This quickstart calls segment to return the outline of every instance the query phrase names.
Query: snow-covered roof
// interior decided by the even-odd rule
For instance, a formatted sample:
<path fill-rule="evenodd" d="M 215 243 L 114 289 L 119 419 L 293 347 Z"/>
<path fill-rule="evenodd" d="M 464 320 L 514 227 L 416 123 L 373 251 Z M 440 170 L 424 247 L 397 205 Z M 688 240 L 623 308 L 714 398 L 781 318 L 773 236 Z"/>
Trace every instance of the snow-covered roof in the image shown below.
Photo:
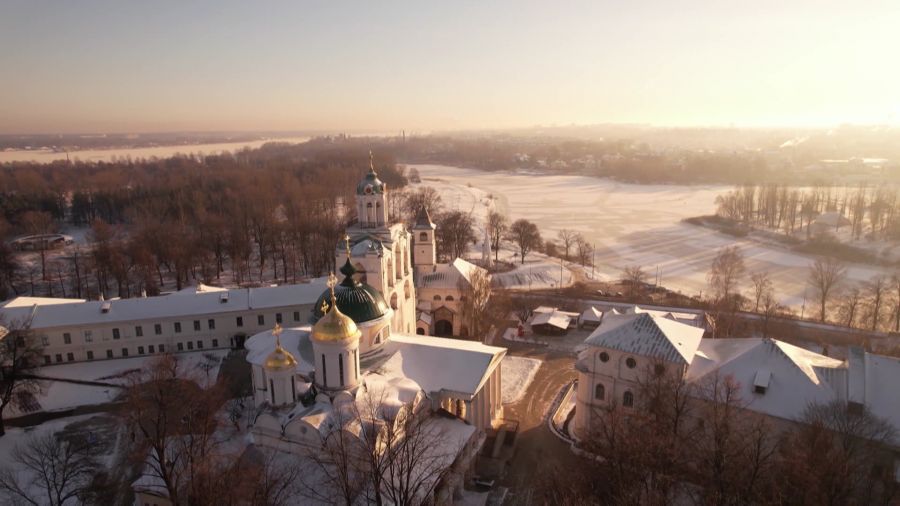
<path fill-rule="evenodd" d="M 392 334 L 384 350 L 392 355 L 378 367 L 377 371 L 387 376 L 396 375 L 412 379 L 428 393 L 444 390 L 472 396 L 476 394 L 506 353 L 506 348 L 489 346 L 479 342 L 417 335 Z"/>
<path fill-rule="evenodd" d="M 603 317 L 603 312 L 594 307 L 591 307 L 582 312 L 580 317 L 582 322 L 583 321 L 600 322 Z"/>
<path fill-rule="evenodd" d="M 638 313 L 640 314 L 607 315 L 600 326 L 584 341 L 586 345 L 597 346 L 678 363 L 690 364 L 699 345 L 704 331 L 699 328 L 649 313 Z"/>
<path fill-rule="evenodd" d="M 178 291 L 174 292 L 169 295 L 192 295 L 204 293 L 223 292 L 228 291 L 228 289 L 222 287 L 218 287 L 207 285 L 201 283 L 194 286 L 190 286 Z"/>
<path fill-rule="evenodd" d="M 309 336 L 311 332 L 311 326 L 308 325 L 294 328 L 283 328 L 280 337 L 283 348 L 291 353 L 298 362 L 296 371 L 302 374 L 307 374 L 314 371 L 312 346 Z M 262 366 L 271 352 L 275 349 L 276 338 L 271 329 L 254 335 L 245 341 L 244 346 L 248 351 L 246 359 L 251 364 Z"/>
<path fill-rule="evenodd" d="M 777 340 L 757 338 L 736 338 L 732 339 L 703 339 L 686 375 L 687 380 L 698 385 L 702 395 L 704 382 L 716 377 L 724 378 L 729 376 L 739 383 L 741 397 L 749 409 L 777 417 L 792 420 L 799 420 L 809 403 L 826 403 L 845 397 L 847 371 L 844 362 Z"/>
<path fill-rule="evenodd" d="M 462 259 L 457 257 L 452 263 L 446 264 L 437 264 L 430 268 L 421 268 L 418 278 L 418 287 L 423 288 L 457 289 L 461 278 L 468 284 L 471 284 L 471 280 L 474 272 L 479 271 L 484 271 L 484 269 Z"/>
<path fill-rule="evenodd" d="M 659 317 L 665 318 L 683 323 L 694 324 L 700 320 L 700 314 L 683 312 L 656 310 L 647 309 L 636 305 L 624 309 L 623 314 L 650 314 Z"/>
<path fill-rule="evenodd" d="M 539 306 L 531 311 L 534 314 L 550 313 L 555 312 L 556 308 L 548 306 Z"/>
<path fill-rule="evenodd" d="M 865 353 L 865 405 L 876 415 L 891 422 L 898 431 L 900 431 L 900 396 L 896 390 L 900 382 L 900 359 L 893 357 Z"/>
<path fill-rule="evenodd" d="M 29 308 L 23 307 L 27 301 L 21 302 L 16 299 L 0 307 L 0 315 L 6 319 L 20 319 L 23 315 L 22 310 L 34 311 L 30 326 L 37 329 L 79 325 L 88 325 L 183 317 L 192 317 L 251 310 L 312 304 L 326 288 L 322 279 L 317 279 L 310 283 L 257 288 L 230 289 L 226 291 L 206 291 L 173 295 L 101 301 L 81 301 L 52 304 L 43 303 L 33 305 Z M 108 305 L 109 311 L 101 310 Z"/>
<path fill-rule="evenodd" d="M 532 326 L 543 325 L 549 325 L 563 329 L 567 329 L 572 319 L 566 314 L 558 311 L 554 311 L 549 313 L 539 313 L 535 314 L 530 323 Z"/>

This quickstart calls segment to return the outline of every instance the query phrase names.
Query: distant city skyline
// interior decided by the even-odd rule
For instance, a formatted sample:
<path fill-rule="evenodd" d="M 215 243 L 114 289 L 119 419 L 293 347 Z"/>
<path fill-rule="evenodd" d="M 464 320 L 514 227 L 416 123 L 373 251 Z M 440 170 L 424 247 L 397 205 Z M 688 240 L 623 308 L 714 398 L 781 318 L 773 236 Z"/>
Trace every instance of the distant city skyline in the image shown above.
<path fill-rule="evenodd" d="M 900 125 L 900 72 L 893 54 L 900 45 L 900 4 L 894 2 L 797 1 L 744 3 L 652 0 L 627 4 L 612 2 L 371 3 L 291 2 L 59 2 L 0 1 L 0 133 L 46 133 L 200 131 L 334 131 L 411 132 L 606 123 L 641 123 L 665 126 L 831 126 L 843 123 Z"/>

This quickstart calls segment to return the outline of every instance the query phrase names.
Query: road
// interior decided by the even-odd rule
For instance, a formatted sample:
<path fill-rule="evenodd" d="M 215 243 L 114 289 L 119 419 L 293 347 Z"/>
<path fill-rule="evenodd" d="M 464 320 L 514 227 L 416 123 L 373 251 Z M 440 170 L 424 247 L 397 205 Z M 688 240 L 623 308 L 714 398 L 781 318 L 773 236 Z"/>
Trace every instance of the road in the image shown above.
<path fill-rule="evenodd" d="M 506 504 L 519 504 L 523 494 L 533 493 L 540 498 L 542 488 L 561 470 L 577 466 L 579 458 L 572 453 L 568 444 L 552 433 L 547 424 L 548 410 L 563 387 L 576 378 L 573 355 L 540 347 L 503 341 L 503 345 L 508 347 L 511 355 L 541 359 L 543 362 L 522 400 L 504 408 L 504 418 L 519 421 L 519 429 L 515 453 L 500 484 L 509 488 L 512 494 Z"/>

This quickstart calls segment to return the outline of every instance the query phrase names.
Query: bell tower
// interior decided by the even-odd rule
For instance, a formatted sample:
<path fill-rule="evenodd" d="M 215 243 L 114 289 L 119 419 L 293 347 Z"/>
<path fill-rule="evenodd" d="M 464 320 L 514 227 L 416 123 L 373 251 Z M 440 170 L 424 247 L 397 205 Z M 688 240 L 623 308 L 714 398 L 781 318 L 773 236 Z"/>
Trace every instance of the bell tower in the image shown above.
<path fill-rule="evenodd" d="M 389 213 L 387 208 L 386 185 L 379 179 L 374 167 L 373 155 L 370 150 L 370 170 L 358 184 L 356 194 L 358 222 L 361 228 L 382 228 L 386 226 Z"/>
<path fill-rule="evenodd" d="M 414 264 L 416 267 L 423 266 L 432 266 L 436 264 L 435 224 L 431 221 L 430 216 L 426 208 L 423 205 L 418 212 L 415 224 L 412 229 L 414 244 Z"/>

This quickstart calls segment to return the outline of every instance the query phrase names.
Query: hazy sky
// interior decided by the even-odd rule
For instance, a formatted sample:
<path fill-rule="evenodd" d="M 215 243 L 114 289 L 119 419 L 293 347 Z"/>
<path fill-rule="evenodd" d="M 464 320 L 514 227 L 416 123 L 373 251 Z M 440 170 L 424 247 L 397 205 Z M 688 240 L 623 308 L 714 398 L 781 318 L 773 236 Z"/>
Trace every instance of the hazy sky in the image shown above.
<path fill-rule="evenodd" d="M 672 125 L 822 125 L 843 122 L 900 123 L 900 1 L 691 1 L 687 0 L 459 2 L 309 1 L 76 1 L 0 0 L 0 133 L 105 131 L 343 129 L 383 131 L 506 127 L 578 123 L 639 122 Z"/>

